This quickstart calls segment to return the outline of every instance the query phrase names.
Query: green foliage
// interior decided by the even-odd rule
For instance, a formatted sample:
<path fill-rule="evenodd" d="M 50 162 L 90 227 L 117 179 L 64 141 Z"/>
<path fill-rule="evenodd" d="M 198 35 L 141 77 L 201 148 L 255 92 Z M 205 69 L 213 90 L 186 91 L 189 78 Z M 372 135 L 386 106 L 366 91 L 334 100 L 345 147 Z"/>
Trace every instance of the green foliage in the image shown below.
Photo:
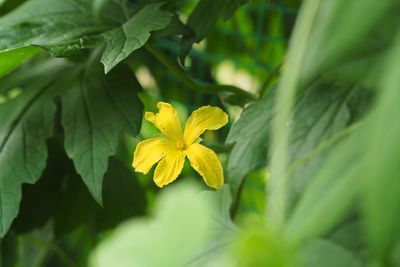
<path fill-rule="evenodd" d="M 35 81 L 31 80 L 25 85 L 29 88 L 0 106 L 0 113 L 3 114 L 0 118 L 1 129 L 0 134 L 0 178 L 2 186 L 0 188 L 1 193 L 0 217 L 1 221 L 0 233 L 2 237 L 7 231 L 12 221 L 17 216 L 21 194 L 21 185 L 24 183 L 35 183 L 39 178 L 46 164 L 47 154 L 46 140 L 52 135 L 54 125 L 53 120 L 56 109 L 54 103 L 52 103 L 51 98 L 54 94 L 52 83 L 54 81 L 37 77 Z M 57 75 L 59 71 L 54 71 L 51 75 Z"/>
<path fill-rule="evenodd" d="M 232 16 L 236 9 L 247 2 L 247 0 L 201 0 L 195 8 L 191 14 L 188 20 L 187 25 L 191 33 L 184 36 L 182 40 L 182 48 L 180 56 L 182 62 L 184 62 L 184 59 L 189 51 L 193 44 L 201 41 L 206 35 L 215 25 L 219 18 L 226 19 Z"/>
<path fill-rule="evenodd" d="M 225 190 L 214 194 L 225 193 L 221 200 L 222 206 L 216 201 L 212 201 L 214 196 L 209 192 L 201 194 L 195 185 L 183 184 L 166 190 L 156 201 L 154 214 L 151 219 L 137 219 L 129 221 L 122 225 L 110 236 L 101 243 L 94 253 L 90 265 L 100 267 L 114 265 L 123 267 L 128 266 L 205 266 L 198 263 L 200 257 L 204 257 L 203 250 L 211 253 L 208 247 L 210 232 L 214 232 L 216 227 L 227 227 L 223 224 L 226 219 L 218 208 L 224 209 L 229 202 L 229 191 Z M 176 257 L 177 250 L 180 256 Z"/>
<path fill-rule="evenodd" d="M 21 48 L 13 49 L 0 52 L 0 60 L 1 64 L 0 71 L 0 77 L 2 77 L 10 72 L 16 68 L 30 58 L 39 52 L 38 48 L 32 47 L 23 47 Z"/>
<path fill-rule="evenodd" d="M 101 61 L 104 64 L 106 73 L 110 71 L 114 67 L 121 61 L 134 51 L 144 45 L 150 37 L 150 32 L 153 31 L 162 29 L 166 27 L 170 21 L 171 14 L 167 12 L 160 10 L 161 4 L 157 3 L 154 4 L 150 4 L 146 6 L 123 24 L 119 27 L 103 34 L 104 38 L 107 43 L 107 45 L 103 53 Z"/>
<path fill-rule="evenodd" d="M 122 66 L 117 68 L 106 77 L 97 62 L 94 66 L 90 64 L 84 67 L 67 87 L 62 97 L 62 123 L 65 135 L 65 150 L 69 157 L 74 161 L 74 165 L 77 171 L 82 177 L 93 197 L 100 203 L 102 202 L 102 182 L 104 174 L 107 170 L 109 156 L 114 155 L 118 145 L 118 139 L 122 131 L 126 130 L 131 134 L 137 134 L 141 120 L 141 114 L 142 106 L 136 94 L 142 89 L 129 69 Z M 80 113 L 79 120 L 75 117 Z"/>
<path fill-rule="evenodd" d="M 93 266 L 136 266 L 145 267 L 204 266 L 293 267 L 348 266 L 394 267 L 400 264 L 400 129 L 399 119 L 400 79 L 398 73 L 400 63 L 399 1 L 294 0 L 260 1 L 234 0 L 166 1 L 122 0 L 0 0 L 0 266 L 10 267 Z M 155 111 L 158 100 L 172 103 L 183 116 L 204 105 L 219 106 L 230 115 L 230 125 L 218 132 L 206 132 L 201 141 L 216 151 L 224 167 L 225 185 L 217 191 L 208 191 L 185 180 L 201 180 L 198 174 L 185 167 L 180 178 L 161 192 L 152 182 L 153 171 L 145 175 L 135 173 L 131 166 L 134 147 L 141 140 L 153 137 L 157 134 L 143 118 L 144 111 Z"/>

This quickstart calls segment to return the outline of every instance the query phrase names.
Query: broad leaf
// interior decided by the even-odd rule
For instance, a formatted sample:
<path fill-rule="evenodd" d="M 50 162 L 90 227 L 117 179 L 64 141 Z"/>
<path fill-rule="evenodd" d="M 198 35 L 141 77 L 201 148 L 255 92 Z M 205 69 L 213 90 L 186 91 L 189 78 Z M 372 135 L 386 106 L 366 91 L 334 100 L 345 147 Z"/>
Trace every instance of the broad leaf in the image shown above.
<path fill-rule="evenodd" d="M 74 0 L 69 1 L 65 0 L 54 1 L 48 0 L 30 0 L 21 5 L 11 12 L 0 18 L 0 33 L 3 37 L 0 41 L 0 50 L 7 50 L 28 47 L 32 45 L 41 46 L 52 51 L 53 55 L 62 56 L 67 55 L 77 50 L 94 46 L 94 42 L 91 38 L 95 35 L 108 30 L 117 23 L 112 19 L 102 16 L 101 19 L 93 17 L 91 6 L 88 1 Z M 68 49 L 68 53 L 64 51 Z"/>
<path fill-rule="evenodd" d="M 217 213 L 217 203 L 208 197 L 200 194 L 197 188 L 189 184 L 183 184 L 169 188 L 157 199 L 155 212 L 151 219 L 138 219 L 127 222 L 116 229 L 115 232 L 102 242 L 94 252 L 92 256 L 91 266 L 96 267 L 110 266 L 110 265 L 123 267 L 128 266 L 185 266 L 189 264 L 193 264 L 192 259 L 196 258 L 198 251 L 205 247 L 210 239 L 210 231 L 215 229 L 216 222 L 212 216 Z M 157 257 L 154 256 L 156 252 Z"/>
<path fill-rule="evenodd" d="M 24 47 L 22 48 L 3 51 L 0 51 L 0 78 L 5 75 L 12 71 L 19 66 L 39 52 L 40 48 L 30 47 Z"/>
<path fill-rule="evenodd" d="M 286 228 L 287 236 L 291 237 L 294 243 L 304 242 L 317 236 L 324 234 L 332 228 L 345 214 L 350 208 L 352 203 L 360 189 L 360 183 L 359 179 L 360 171 L 360 160 L 363 155 L 363 144 L 360 140 L 360 133 L 363 130 L 359 128 L 356 131 L 342 140 L 334 146 L 330 148 L 330 153 L 320 167 L 313 173 L 308 186 L 304 191 L 294 210 Z"/>
<path fill-rule="evenodd" d="M 357 86 L 351 87 L 335 86 L 331 84 L 325 84 L 321 82 L 317 82 L 305 91 L 297 101 L 293 113 L 293 118 L 288 126 L 293 132 L 289 147 L 291 168 L 287 171 L 293 176 L 290 178 L 292 187 L 300 194 L 310 177 L 323 160 L 319 151 L 321 143 L 329 140 L 351 123 L 353 119 L 349 105 L 350 101 L 359 97 L 361 91 Z M 250 171 L 254 169 L 266 160 L 271 120 L 273 113 L 273 103 L 275 94 L 273 93 L 250 105 L 245 109 L 240 118 L 232 127 L 227 138 L 227 143 L 235 143 L 228 162 L 228 175 L 234 189 L 238 187 L 245 175 Z"/>
<path fill-rule="evenodd" d="M 68 155 L 73 161 L 76 170 L 81 176 L 94 198 L 100 203 L 102 202 L 102 181 L 108 166 L 108 158 L 116 152 L 120 135 L 123 131 L 127 131 L 131 134 L 137 134 L 141 123 L 142 113 L 142 105 L 136 94 L 142 89 L 130 70 L 126 67 L 121 66 L 107 76 L 101 71 L 101 66 L 94 63 L 85 67 L 71 83 L 62 97 L 62 123 L 65 135 L 65 149 Z"/>
<path fill-rule="evenodd" d="M 370 117 L 365 130 L 365 143 L 369 147 L 366 151 L 366 158 L 365 162 L 362 166 L 362 175 L 365 186 L 364 194 L 365 198 L 366 232 L 371 245 L 374 250 L 376 258 L 383 264 L 390 261 L 389 257 L 400 237 L 400 229 L 399 224 L 400 210 L 400 128 L 398 99 L 400 99 L 400 79 L 398 74 L 400 50 L 400 35 L 398 34 L 396 43 L 389 55 L 386 67 L 387 71 L 381 84 L 380 96 L 377 104 Z"/>
<path fill-rule="evenodd" d="M 33 184 L 38 180 L 45 166 L 47 157 L 47 149 L 46 140 L 52 135 L 55 106 L 48 98 L 48 91 L 47 81 L 40 81 L 39 84 L 33 84 L 30 88 L 25 90 L 21 95 L 0 105 L 0 185 L 0 236 L 4 236 L 13 220 L 17 215 L 21 198 L 21 184 L 26 183 Z"/>
<path fill-rule="evenodd" d="M 121 61 L 127 57 L 135 50 L 144 45 L 150 37 L 150 32 L 162 29 L 169 24 L 172 14 L 160 9 L 162 4 L 158 3 L 154 3 L 146 6 L 138 12 L 131 18 L 119 27 L 103 34 L 103 36 L 107 44 L 102 57 L 101 61 L 104 65 L 106 74 Z"/>
<path fill-rule="evenodd" d="M 329 148 L 337 143 L 342 137 L 342 131 L 352 123 L 356 112 L 351 110 L 349 105 L 351 101 L 356 101 L 355 105 L 361 105 L 360 98 L 362 91 L 358 86 L 344 86 L 320 83 L 318 81 L 311 89 L 306 91 L 297 103 L 293 112 L 294 116 L 290 124 L 291 132 L 289 149 L 290 159 L 290 165 L 288 170 L 290 183 L 297 194 L 301 194 L 313 175 L 324 161 L 329 153 Z"/>
<path fill-rule="evenodd" d="M 361 267 L 365 265 L 354 255 L 349 251 L 342 247 L 330 241 L 322 239 L 317 239 L 312 241 L 301 249 L 299 260 L 300 266 L 309 267 L 337 267 L 341 266 L 352 267 Z"/>
<path fill-rule="evenodd" d="M 184 62 L 184 59 L 194 43 L 200 42 L 206 35 L 215 25 L 220 17 L 225 20 L 231 17 L 236 10 L 236 9 L 247 2 L 247 0 L 200 0 L 196 7 L 190 16 L 187 23 L 187 27 L 192 31 L 192 33 L 184 36 L 182 40 L 182 48 L 180 56 L 181 61 Z"/>
<path fill-rule="evenodd" d="M 303 75 L 302 80 L 308 81 L 314 78 L 320 73 L 335 67 L 341 67 L 344 63 L 348 63 L 359 59 L 363 60 L 366 56 L 370 56 L 379 52 L 385 51 L 394 39 L 394 35 L 392 31 L 386 29 L 395 28 L 399 23 L 400 2 L 396 0 L 389 0 L 382 2 L 378 2 L 374 0 L 366 0 L 364 1 L 353 1 L 350 3 L 346 1 L 322 1 L 319 10 L 319 15 L 314 23 L 313 33 L 308 43 L 309 45 L 302 69 Z M 380 36 L 373 41 L 370 36 Z M 365 18 L 363 20 L 357 19 L 361 17 Z M 364 78 L 362 75 L 356 78 Z M 348 73 L 354 77 L 354 74 Z M 370 63 L 367 68 L 371 67 Z"/>
<path fill-rule="evenodd" d="M 228 177 L 233 190 L 236 191 L 245 175 L 252 170 L 261 164 L 266 159 L 270 127 L 270 124 L 272 116 L 272 104 L 274 99 L 273 95 L 268 95 L 262 99 L 249 105 L 243 112 L 240 118 L 232 127 L 227 138 L 227 143 L 235 143 L 230 155 L 227 168 Z"/>

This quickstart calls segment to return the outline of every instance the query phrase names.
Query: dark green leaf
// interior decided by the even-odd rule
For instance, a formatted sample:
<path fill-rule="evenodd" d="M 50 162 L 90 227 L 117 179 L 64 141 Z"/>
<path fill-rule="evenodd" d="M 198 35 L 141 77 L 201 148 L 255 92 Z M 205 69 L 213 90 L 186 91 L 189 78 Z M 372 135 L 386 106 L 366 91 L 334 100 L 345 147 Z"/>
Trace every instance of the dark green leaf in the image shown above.
<path fill-rule="evenodd" d="M 98 202 L 102 203 L 102 181 L 108 166 L 108 158 L 116 152 L 120 135 L 123 131 L 127 131 L 131 134 L 138 134 L 142 117 L 142 105 L 136 94 L 142 89 L 132 73 L 127 67 L 120 66 L 106 77 L 98 64 L 86 66 L 79 74 L 62 97 L 62 123 L 65 135 L 65 149 L 69 157 L 73 160 L 75 168 L 82 177 L 90 192 Z"/>
<path fill-rule="evenodd" d="M 180 56 L 181 62 L 184 62 L 184 59 L 194 43 L 200 42 L 206 35 L 215 25 L 220 17 L 225 20 L 232 16 L 236 9 L 247 2 L 247 0 L 200 0 L 196 7 L 190 16 L 187 23 L 187 27 L 192 31 L 192 33 L 184 36 L 182 40 L 182 48 Z"/>
<path fill-rule="evenodd" d="M 109 30 L 116 23 L 108 18 L 97 19 L 93 16 L 90 4 L 86 1 L 78 0 L 73 0 L 69 1 L 65 0 L 56 1 L 42 0 L 31 0 L 26 2 L 8 14 L 0 18 L 0 35 L 2 35 L 0 42 L 0 50 L 7 50 L 27 47 L 32 45 L 41 46 L 55 52 L 52 53 L 58 56 L 67 55 L 75 50 L 81 49 L 94 46 L 93 41 L 89 42 L 96 34 Z"/>
<path fill-rule="evenodd" d="M 107 44 L 102 57 L 101 61 L 104 65 L 106 74 L 121 61 L 127 57 L 135 50 L 144 45 L 150 37 L 150 32 L 162 29 L 167 26 L 170 21 L 172 14 L 160 9 L 162 4 L 158 3 L 154 3 L 146 6 L 137 13 L 131 18 L 119 27 L 103 34 L 103 36 Z"/>
<path fill-rule="evenodd" d="M 144 190 L 138 182 L 132 170 L 129 170 L 122 162 L 115 158 L 110 158 L 110 165 L 104 179 L 104 188 L 103 192 L 104 196 L 104 207 L 100 208 L 97 214 L 96 223 L 98 229 L 106 229 L 113 228 L 123 221 L 132 217 L 144 214 L 146 206 L 146 198 Z"/>
<path fill-rule="evenodd" d="M 40 84 L 32 85 L 29 89 L 24 91 L 21 95 L 0 105 L 0 179 L 1 183 L 0 192 L 0 235 L 3 236 L 7 231 L 12 221 L 17 215 L 21 198 L 21 184 L 26 183 L 33 184 L 38 180 L 46 164 L 47 152 L 46 140 L 52 135 L 55 106 L 48 98 L 48 90 L 47 81 Z"/>
<path fill-rule="evenodd" d="M 245 175 L 250 171 L 254 169 L 262 163 L 266 156 L 269 137 L 270 122 L 272 117 L 272 104 L 274 99 L 273 95 L 268 95 L 262 99 L 251 104 L 242 112 L 240 119 L 231 127 L 226 143 L 236 143 L 229 158 L 227 170 L 229 181 L 233 191 L 236 191 Z"/>

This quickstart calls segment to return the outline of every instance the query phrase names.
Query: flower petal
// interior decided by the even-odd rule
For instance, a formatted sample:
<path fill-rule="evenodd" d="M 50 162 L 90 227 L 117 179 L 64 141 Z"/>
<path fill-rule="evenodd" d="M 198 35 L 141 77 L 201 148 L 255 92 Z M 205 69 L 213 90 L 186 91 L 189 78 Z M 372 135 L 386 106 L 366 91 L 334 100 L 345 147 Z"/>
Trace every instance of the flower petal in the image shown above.
<path fill-rule="evenodd" d="M 167 103 L 162 102 L 158 102 L 157 105 L 159 112 L 155 114 L 151 112 L 145 112 L 145 119 L 154 124 L 161 132 L 165 136 L 174 141 L 182 139 L 182 129 L 180 121 L 176 109 L 171 105 Z"/>
<path fill-rule="evenodd" d="M 176 151 L 166 154 L 164 157 L 158 164 L 155 170 L 153 179 L 158 187 L 162 187 L 174 181 L 178 177 L 181 172 L 184 165 L 185 158 L 186 154 L 182 151 Z"/>
<path fill-rule="evenodd" d="M 191 165 L 203 178 L 206 184 L 211 187 L 217 189 L 223 185 L 224 181 L 223 170 L 220 162 L 215 152 L 212 150 L 202 145 L 198 144 L 192 144 L 187 151 L 187 155 Z"/>
<path fill-rule="evenodd" d="M 136 172 L 140 172 L 144 174 L 147 174 L 154 164 L 161 160 L 165 154 L 169 153 L 169 152 L 177 150 L 175 144 L 168 139 L 164 138 L 157 137 L 140 142 L 136 147 L 134 154 L 134 157 L 132 165 Z"/>
<path fill-rule="evenodd" d="M 206 130 L 216 130 L 228 123 L 228 115 L 224 112 L 218 107 L 204 106 L 194 111 L 190 116 L 186 123 L 184 133 L 184 140 L 187 145 L 189 145 L 196 141 L 202 133 Z"/>

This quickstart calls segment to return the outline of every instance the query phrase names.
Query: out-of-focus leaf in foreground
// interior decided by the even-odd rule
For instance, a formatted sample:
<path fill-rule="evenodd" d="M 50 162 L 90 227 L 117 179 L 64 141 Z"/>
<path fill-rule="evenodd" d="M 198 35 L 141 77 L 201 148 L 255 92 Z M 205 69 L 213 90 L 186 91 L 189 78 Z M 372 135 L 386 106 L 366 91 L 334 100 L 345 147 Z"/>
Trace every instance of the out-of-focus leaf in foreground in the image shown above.
<path fill-rule="evenodd" d="M 400 66 L 398 59 L 400 58 L 400 34 L 398 34 L 396 45 L 394 46 L 387 59 L 387 73 L 382 77 L 381 86 L 381 93 L 376 106 L 371 115 L 365 128 L 365 140 L 364 144 L 367 144 L 366 159 L 362 167 L 363 181 L 366 185 L 363 191 L 365 198 L 366 232 L 371 245 L 379 262 L 385 266 L 384 264 L 390 261 L 391 254 L 400 239 L 400 226 L 399 222 L 400 216 L 400 118 L 399 120 L 400 108 L 398 102 L 400 98 L 400 77 L 398 73 Z"/>
<path fill-rule="evenodd" d="M 142 267 L 165 266 L 202 266 L 197 264 L 197 259 L 203 255 L 205 250 L 212 254 L 216 248 L 205 249 L 209 243 L 214 231 L 221 225 L 221 220 L 215 217 L 221 211 L 217 208 L 226 206 L 209 195 L 201 194 L 197 187 L 191 184 L 180 184 L 166 189 L 157 200 L 152 218 L 136 219 L 129 221 L 118 227 L 112 235 L 107 238 L 100 244 L 92 255 L 90 266 L 95 267 L 117 266 L 122 267 L 138 266 Z"/>

